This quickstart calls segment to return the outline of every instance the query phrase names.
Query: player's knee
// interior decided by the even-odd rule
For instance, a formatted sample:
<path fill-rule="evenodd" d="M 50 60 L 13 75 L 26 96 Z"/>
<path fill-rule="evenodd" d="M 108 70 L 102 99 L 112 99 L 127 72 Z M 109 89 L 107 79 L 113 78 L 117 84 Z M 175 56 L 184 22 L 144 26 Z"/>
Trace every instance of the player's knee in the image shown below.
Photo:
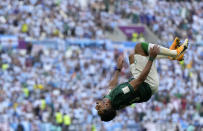
<path fill-rule="evenodd" d="M 134 54 L 132 54 L 129 56 L 129 60 L 130 64 L 134 63 Z"/>
<path fill-rule="evenodd" d="M 147 56 L 147 55 L 142 48 L 141 44 L 139 43 L 137 44 L 136 45 L 134 49 L 134 52 L 135 54 L 139 54 L 143 56 Z"/>
<path fill-rule="evenodd" d="M 139 51 L 141 46 L 141 44 L 139 43 L 137 44 L 136 45 L 134 48 L 135 53 Z"/>

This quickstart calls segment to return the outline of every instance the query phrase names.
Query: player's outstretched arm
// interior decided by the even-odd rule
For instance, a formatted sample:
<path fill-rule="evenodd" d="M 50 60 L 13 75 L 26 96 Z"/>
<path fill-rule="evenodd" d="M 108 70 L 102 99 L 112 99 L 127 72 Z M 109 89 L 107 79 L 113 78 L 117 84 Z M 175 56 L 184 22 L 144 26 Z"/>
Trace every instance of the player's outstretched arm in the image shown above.
<path fill-rule="evenodd" d="M 156 57 L 159 52 L 159 48 L 156 44 L 155 47 L 154 45 L 152 49 L 151 47 L 149 54 L 150 56 L 148 61 L 145 67 L 137 79 L 131 81 L 130 83 L 135 89 L 136 91 L 136 87 L 139 87 L 137 86 L 144 82 L 147 76 L 150 71 L 151 67 L 153 63 L 153 61 Z"/>
<path fill-rule="evenodd" d="M 117 67 L 116 72 L 115 72 L 113 77 L 109 84 L 110 88 L 112 89 L 117 85 L 118 81 L 118 77 L 120 73 L 123 66 L 123 56 L 119 56 L 118 60 L 117 61 Z"/>

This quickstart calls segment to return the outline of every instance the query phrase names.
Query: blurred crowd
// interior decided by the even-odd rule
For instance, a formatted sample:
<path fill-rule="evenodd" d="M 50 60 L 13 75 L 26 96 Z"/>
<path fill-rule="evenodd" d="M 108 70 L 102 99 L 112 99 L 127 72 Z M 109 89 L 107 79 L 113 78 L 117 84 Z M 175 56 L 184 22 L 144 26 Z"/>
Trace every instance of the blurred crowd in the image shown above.
<path fill-rule="evenodd" d="M 87 8 L 82 8 L 80 2 L 77 0 L 29 0 L 21 1 L 3 0 L 0 4 L 0 34 L 13 34 L 17 35 L 21 37 L 29 37 L 37 39 L 41 39 L 57 37 L 63 38 L 70 37 L 76 37 L 80 38 L 82 37 L 94 39 L 100 39 L 104 38 L 104 30 L 112 31 L 116 26 L 120 17 L 106 12 L 104 4 L 101 0 L 90 0 Z"/>
<path fill-rule="evenodd" d="M 112 121 L 108 123 L 101 122 L 95 109 L 95 101 L 102 98 L 108 89 L 108 83 L 113 75 L 116 58 L 123 53 L 118 50 L 110 51 L 103 48 L 97 48 L 91 47 L 83 48 L 71 46 L 66 50 L 62 49 L 36 48 L 29 45 L 26 52 L 21 50 L 1 50 L 0 89 L 0 130 L 8 129 L 19 130 L 23 128 L 25 131 L 34 130 L 59 130 L 63 129 L 76 130 L 116 130 L 127 130 L 134 129 L 138 130 L 147 129 L 155 129 L 154 125 L 158 124 L 162 125 L 161 129 L 169 129 L 163 125 L 170 123 L 170 128 L 179 129 L 199 129 L 203 122 L 203 103 L 202 99 L 203 85 L 203 72 L 201 71 L 203 67 L 203 47 L 192 46 L 186 55 L 186 60 L 182 63 L 163 59 L 157 61 L 157 68 L 160 75 L 160 83 L 159 92 L 153 96 L 148 103 L 134 104 L 123 110 L 119 111 L 118 116 Z M 126 61 L 119 82 L 127 81 L 131 77 L 128 65 Z"/>
<path fill-rule="evenodd" d="M 113 31 L 119 25 L 125 25 L 135 23 L 142 23 L 148 25 L 153 32 L 157 34 L 160 39 L 164 41 L 172 41 L 174 36 L 178 36 L 183 39 L 187 37 L 194 41 L 202 42 L 203 18 L 203 2 L 198 0 L 177 2 L 170 2 L 162 0 L 145 0 L 141 1 L 125 0 L 86 0 L 86 6 L 82 6 L 80 0 L 49 0 L 51 1 L 31 0 L 19 1 L 3 0 L 0 4 L 0 34 L 14 34 L 23 37 L 30 37 L 34 39 L 41 39 L 57 37 L 63 38 L 72 37 L 96 39 L 105 39 L 105 31 Z M 132 23 L 125 22 L 126 18 L 128 20 L 132 20 Z"/>
<path fill-rule="evenodd" d="M 192 40 L 198 42 L 202 42 L 203 40 L 203 31 L 202 33 L 203 27 L 203 2 L 198 0 L 186 1 L 175 1 L 177 2 L 172 1 L 168 2 L 168 1 L 161 0 L 147 1 L 148 0 L 140 1 L 124 1 L 120 0 L 117 4 L 116 7 L 117 7 L 115 12 L 118 14 L 121 14 L 121 18 L 125 18 L 132 19 L 132 22 L 136 24 L 137 23 L 142 23 L 148 25 L 153 32 L 157 34 L 160 39 L 164 41 L 173 40 L 173 36 L 177 36 L 181 38 L 185 38 L 187 37 Z"/>

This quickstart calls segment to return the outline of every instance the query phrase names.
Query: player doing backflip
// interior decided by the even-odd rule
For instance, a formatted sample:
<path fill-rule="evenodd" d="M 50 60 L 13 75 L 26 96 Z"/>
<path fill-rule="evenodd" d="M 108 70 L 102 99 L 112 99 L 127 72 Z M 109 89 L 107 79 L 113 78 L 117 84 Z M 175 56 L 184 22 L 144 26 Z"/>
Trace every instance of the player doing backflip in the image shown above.
<path fill-rule="evenodd" d="M 121 56 L 118 58 L 116 71 L 112 79 L 109 84 L 109 88 L 110 88 L 109 92 L 104 97 L 104 98 L 96 103 L 96 110 L 98 111 L 98 115 L 100 116 L 102 121 L 109 121 L 113 119 L 116 115 L 116 111 L 134 103 L 139 103 L 148 101 L 154 93 L 158 91 L 159 82 L 157 70 L 155 64 L 155 58 L 167 58 L 176 60 L 180 61 L 183 60 L 185 50 L 188 48 L 188 40 L 187 38 L 181 46 L 180 47 L 180 42 L 178 38 L 176 38 L 170 48 L 170 49 L 160 46 L 149 43 L 140 43 L 136 45 L 134 50 L 134 54 L 133 54 L 129 56 L 130 66 L 130 70 L 133 76 L 134 77 L 127 82 L 123 83 L 117 85 L 118 79 L 118 77 L 123 65 L 123 57 Z"/>

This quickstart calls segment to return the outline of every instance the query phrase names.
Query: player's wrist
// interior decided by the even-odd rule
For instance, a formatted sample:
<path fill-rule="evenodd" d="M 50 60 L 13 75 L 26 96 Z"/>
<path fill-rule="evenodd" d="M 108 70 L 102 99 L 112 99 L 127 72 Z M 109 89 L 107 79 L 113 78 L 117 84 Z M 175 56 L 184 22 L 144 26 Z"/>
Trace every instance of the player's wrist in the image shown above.
<path fill-rule="evenodd" d="M 115 69 L 114 67 L 115 71 L 121 72 L 121 68 L 119 67 L 115 67 Z"/>
<path fill-rule="evenodd" d="M 155 57 L 150 56 L 149 58 L 150 59 L 148 60 L 153 62 L 155 58 Z"/>

